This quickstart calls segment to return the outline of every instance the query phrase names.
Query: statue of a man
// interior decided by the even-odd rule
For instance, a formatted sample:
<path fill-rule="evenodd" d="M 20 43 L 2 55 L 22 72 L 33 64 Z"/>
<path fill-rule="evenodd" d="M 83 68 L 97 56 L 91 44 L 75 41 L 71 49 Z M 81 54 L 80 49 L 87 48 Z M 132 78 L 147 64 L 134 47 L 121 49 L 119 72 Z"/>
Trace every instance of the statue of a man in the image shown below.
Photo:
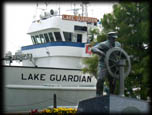
<path fill-rule="evenodd" d="M 121 44 L 117 41 L 114 40 L 118 37 L 116 32 L 109 32 L 108 35 L 108 39 L 105 41 L 98 44 L 91 49 L 92 52 L 99 55 L 98 70 L 97 77 L 96 92 L 96 96 L 104 95 L 103 94 L 103 90 L 105 78 L 106 75 L 108 78 L 110 90 L 110 94 L 111 92 L 113 95 L 116 83 L 116 80 L 114 78 L 110 77 L 110 76 L 107 71 L 104 59 L 105 57 L 106 52 L 111 48 L 114 47 L 121 47 Z"/>

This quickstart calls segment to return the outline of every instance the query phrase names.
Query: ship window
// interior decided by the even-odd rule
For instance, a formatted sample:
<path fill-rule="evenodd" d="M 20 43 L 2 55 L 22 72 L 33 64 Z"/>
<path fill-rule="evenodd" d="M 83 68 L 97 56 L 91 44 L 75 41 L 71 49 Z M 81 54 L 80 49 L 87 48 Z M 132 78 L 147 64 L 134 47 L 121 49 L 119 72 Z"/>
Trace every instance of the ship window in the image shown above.
<path fill-rule="evenodd" d="M 82 40 L 82 34 L 77 34 L 77 42 L 80 42 L 81 44 Z"/>
<path fill-rule="evenodd" d="M 34 36 L 31 36 L 32 42 L 33 44 L 37 44 L 36 43 Z"/>
<path fill-rule="evenodd" d="M 38 44 L 41 44 L 41 40 L 39 36 L 37 35 L 36 34 L 35 38 Z"/>
<path fill-rule="evenodd" d="M 47 34 L 48 33 L 44 33 L 44 36 L 46 40 L 46 42 L 49 42 L 49 38 Z"/>
<path fill-rule="evenodd" d="M 55 41 L 54 40 L 52 33 L 53 32 L 50 32 L 48 33 L 51 41 Z"/>
<path fill-rule="evenodd" d="M 65 41 L 71 41 L 72 37 L 72 33 L 68 32 L 63 32 L 65 39 Z"/>
<path fill-rule="evenodd" d="M 85 31 L 87 31 L 87 27 L 85 26 L 74 26 L 74 30 Z"/>
<path fill-rule="evenodd" d="M 45 39 L 43 35 L 44 34 L 40 34 L 40 36 L 42 43 L 46 43 Z"/>
<path fill-rule="evenodd" d="M 61 32 L 54 32 L 56 39 L 56 41 L 62 41 L 62 39 L 60 33 Z"/>
<path fill-rule="evenodd" d="M 37 43 L 37 41 L 34 35 L 33 38 L 36 45 Z"/>

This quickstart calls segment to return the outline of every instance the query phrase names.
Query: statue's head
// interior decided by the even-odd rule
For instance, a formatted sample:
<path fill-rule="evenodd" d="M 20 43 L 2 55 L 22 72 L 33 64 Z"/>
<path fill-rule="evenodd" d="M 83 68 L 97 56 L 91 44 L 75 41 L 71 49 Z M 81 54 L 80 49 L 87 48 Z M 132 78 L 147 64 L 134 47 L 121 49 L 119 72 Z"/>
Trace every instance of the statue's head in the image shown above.
<path fill-rule="evenodd" d="M 115 39 L 118 38 L 117 32 L 109 32 L 108 35 L 108 39 L 112 46 L 114 47 L 115 45 Z"/>
<path fill-rule="evenodd" d="M 118 36 L 117 34 L 119 33 L 115 32 L 109 32 L 108 35 L 108 39 L 114 39 L 114 40 L 119 37 Z"/>

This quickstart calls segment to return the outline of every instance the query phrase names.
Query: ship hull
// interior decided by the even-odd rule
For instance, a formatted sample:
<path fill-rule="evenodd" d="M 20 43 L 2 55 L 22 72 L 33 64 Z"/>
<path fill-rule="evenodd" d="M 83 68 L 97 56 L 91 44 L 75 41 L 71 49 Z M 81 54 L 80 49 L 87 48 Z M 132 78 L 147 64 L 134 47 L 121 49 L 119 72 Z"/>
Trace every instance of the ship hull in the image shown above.
<path fill-rule="evenodd" d="M 32 110 L 32 109 L 36 109 L 41 110 L 50 106 L 53 106 L 54 100 L 53 96 L 56 95 L 56 98 L 57 106 L 77 106 L 79 102 L 80 101 L 84 99 L 90 98 L 95 96 L 95 88 L 96 80 L 94 77 L 87 74 L 83 74 L 81 70 L 75 69 L 52 68 L 43 68 L 27 67 L 23 67 L 17 66 L 19 67 L 11 66 L 5 66 L 3 67 L 4 73 L 4 91 L 4 111 L 7 112 L 24 112 L 24 111 L 28 112 Z"/>

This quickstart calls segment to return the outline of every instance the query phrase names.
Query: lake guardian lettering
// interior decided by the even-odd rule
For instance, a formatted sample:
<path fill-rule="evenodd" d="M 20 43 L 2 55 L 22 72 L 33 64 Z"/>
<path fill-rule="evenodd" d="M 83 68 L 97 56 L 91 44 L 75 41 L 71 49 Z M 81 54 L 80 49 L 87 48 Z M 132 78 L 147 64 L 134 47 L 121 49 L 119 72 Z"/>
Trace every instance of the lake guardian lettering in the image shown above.
<path fill-rule="evenodd" d="M 54 74 L 50 74 L 48 77 L 46 74 L 32 73 L 34 74 L 30 73 L 29 75 L 24 75 L 22 72 L 21 76 L 21 80 L 34 80 L 45 81 L 46 76 L 50 79 L 47 79 L 51 81 L 64 82 L 91 82 L 92 78 L 91 80 L 92 76 L 88 76 L 78 75 L 68 75 Z"/>
<path fill-rule="evenodd" d="M 50 76 L 50 80 L 53 81 L 60 81 L 73 82 L 91 82 L 91 76 L 87 76 L 86 78 L 86 76 L 76 75 L 63 75 L 51 74 Z"/>
<path fill-rule="evenodd" d="M 25 77 L 23 73 L 21 75 L 21 79 L 24 80 L 36 80 L 45 81 L 45 78 L 43 78 L 47 75 L 45 74 L 31 74 L 31 73 L 27 76 Z"/>

